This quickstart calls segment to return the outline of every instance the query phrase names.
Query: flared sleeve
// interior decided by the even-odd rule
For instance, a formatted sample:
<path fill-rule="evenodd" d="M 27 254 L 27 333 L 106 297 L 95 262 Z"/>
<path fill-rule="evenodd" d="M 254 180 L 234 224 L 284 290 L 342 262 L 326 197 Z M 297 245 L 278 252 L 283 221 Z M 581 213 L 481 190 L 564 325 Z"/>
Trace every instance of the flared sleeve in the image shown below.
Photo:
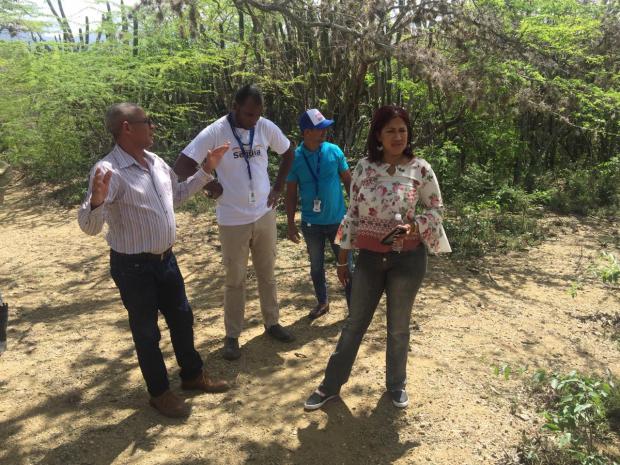
<path fill-rule="evenodd" d="M 443 218 L 443 202 L 438 182 L 434 172 L 429 163 L 423 160 L 419 160 L 422 180 L 421 186 L 418 187 L 419 198 L 424 210 L 422 214 L 416 215 L 415 219 L 417 223 L 421 239 L 431 253 L 435 254 L 451 252 L 452 250 L 448 241 L 442 224 Z"/>

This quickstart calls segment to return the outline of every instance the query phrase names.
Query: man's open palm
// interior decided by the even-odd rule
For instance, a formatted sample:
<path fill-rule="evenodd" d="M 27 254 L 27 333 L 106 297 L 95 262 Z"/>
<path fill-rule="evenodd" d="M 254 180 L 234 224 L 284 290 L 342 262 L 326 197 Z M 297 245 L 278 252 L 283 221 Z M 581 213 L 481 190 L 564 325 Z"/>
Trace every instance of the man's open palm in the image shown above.
<path fill-rule="evenodd" d="M 208 151 L 207 156 L 204 161 L 202 165 L 204 171 L 209 173 L 216 169 L 224 155 L 228 150 L 230 146 L 230 142 L 226 142 L 226 143 L 213 149 L 213 150 Z"/>
<path fill-rule="evenodd" d="M 108 170 L 104 175 L 101 168 L 97 168 L 95 172 L 92 188 L 91 204 L 91 208 L 96 208 L 102 204 L 105 200 L 107 196 L 109 190 L 110 180 L 112 176 L 112 171 Z"/>

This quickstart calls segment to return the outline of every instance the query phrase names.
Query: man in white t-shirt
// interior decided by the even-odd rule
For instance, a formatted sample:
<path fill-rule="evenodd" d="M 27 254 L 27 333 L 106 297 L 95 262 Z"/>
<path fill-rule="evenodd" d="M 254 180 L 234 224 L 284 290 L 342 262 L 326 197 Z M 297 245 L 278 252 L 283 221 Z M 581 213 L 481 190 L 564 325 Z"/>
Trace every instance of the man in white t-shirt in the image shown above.
<path fill-rule="evenodd" d="M 280 341 L 291 342 L 295 338 L 279 324 L 279 313 L 274 272 L 276 249 L 276 217 L 275 208 L 294 158 L 289 140 L 273 122 L 261 117 L 263 102 L 261 92 L 253 85 L 246 85 L 237 91 L 231 113 L 220 118 L 204 129 L 183 149 L 174 166 L 175 172 L 182 178 L 192 175 L 210 150 L 230 141 L 230 147 L 217 168 L 217 175 L 221 188 L 217 192 L 211 189 L 211 193 L 218 199 L 216 210 L 224 266 L 226 273 L 225 283 L 224 314 L 226 334 L 222 356 L 228 360 L 235 360 L 241 356 L 238 340 L 243 325 L 245 302 L 245 285 L 248 259 L 250 250 L 257 279 L 261 310 L 267 334 Z M 268 174 L 268 148 L 282 156 L 276 179 L 272 188 Z"/>

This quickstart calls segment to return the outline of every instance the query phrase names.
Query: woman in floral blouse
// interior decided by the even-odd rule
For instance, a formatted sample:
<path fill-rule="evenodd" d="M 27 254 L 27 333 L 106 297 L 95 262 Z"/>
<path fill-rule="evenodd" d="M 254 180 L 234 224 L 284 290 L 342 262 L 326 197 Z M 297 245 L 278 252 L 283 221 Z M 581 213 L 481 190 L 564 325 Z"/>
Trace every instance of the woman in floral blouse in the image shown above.
<path fill-rule="evenodd" d="M 339 395 L 340 387 L 347 382 L 362 339 L 372 319 L 382 294 L 386 292 L 387 330 L 386 367 L 386 386 L 394 406 L 403 408 L 408 405 L 408 397 L 405 391 L 410 319 L 413 303 L 426 271 L 427 249 L 432 253 L 451 252 L 442 224 L 442 200 L 438 183 L 429 163 L 413 155 L 411 148 L 412 131 L 409 116 L 404 109 L 394 106 L 384 106 L 375 111 L 367 141 L 368 157 L 357 162 L 352 179 L 350 205 L 335 239 L 340 246 L 338 277 L 343 286 L 350 280 L 346 256 L 352 248 L 360 249 L 352 280 L 352 291 L 349 315 L 344 325 L 335 352 L 331 355 L 322 384 L 305 402 L 305 408 L 310 411 L 320 408 L 329 400 Z M 381 239 L 398 224 L 406 231 L 391 246 L 382 244 Z M 421 212 L 416 214 L 417 203 L 421 204 Z"/>

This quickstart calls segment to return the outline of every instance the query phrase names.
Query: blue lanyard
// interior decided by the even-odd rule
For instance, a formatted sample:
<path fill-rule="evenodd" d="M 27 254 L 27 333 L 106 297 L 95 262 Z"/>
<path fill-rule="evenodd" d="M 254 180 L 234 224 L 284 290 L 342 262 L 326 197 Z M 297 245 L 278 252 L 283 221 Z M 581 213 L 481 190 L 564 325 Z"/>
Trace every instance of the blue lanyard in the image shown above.
<path fill-rule="evenodd" d="M 240 137 L 237 132 L 234 125 L 232 115 L 230 112 L 227 116 L 227 119 L 230 125 L 232 133 L 236 140 L 242 153 L 247 166 L 248 175 L 251 182 L 252 176 L 249 160 L 252 150 L 255 128 L 250 129 L 249 153 L 246 151 Z"/>
<path fill-rule="evenodd" d="M 317 169 L 315 174 L 311 167 L 306 155 L 305 148 L 302 154 L 303 154 L 303 158 L 311 175 L 314 180 L 315 184 L 315 198 L 318 198 L 319 194 L 319 184 L 320 172 L 321 150 L 321 145 L 317 151 L 311 153 L 317 153 Z"/>

